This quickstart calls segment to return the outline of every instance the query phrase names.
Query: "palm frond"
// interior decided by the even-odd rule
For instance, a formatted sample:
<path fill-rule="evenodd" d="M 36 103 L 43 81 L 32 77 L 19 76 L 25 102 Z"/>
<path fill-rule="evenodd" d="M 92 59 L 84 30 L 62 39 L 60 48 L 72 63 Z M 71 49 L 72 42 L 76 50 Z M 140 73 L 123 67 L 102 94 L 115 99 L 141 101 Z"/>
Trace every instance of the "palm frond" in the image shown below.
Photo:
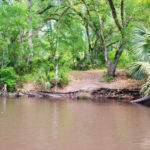
<path fill-rule="evenodd" d="M 144 71 L 142 65 L 142 63 L 140 62 L 133 62 L 135 63 L 131 63 L 129 66 L 129 70 L 132 76 L 133 77 L 139 80 L 146 78 L 145 77 Z"/>
<path fill-rule="evenodd" d="M 150 75 L 147 79 L 146 83 L 144 84 L 141 90 L 142 93 L 146 96 L 150 95 Z"/>
<path fill-rule="evenodd" d="M 144 60 L 149 61 L 150 61 L 150 54 L 149 52 L 150 50 L 148 50 L 150 45 L 149 41 L 150 37 L 150 33 L 143 25 L 139 25 L 135 30 L 133 35 L 132 42 L 132 47 L 133 53 L 140 59 L 138 60 L 146 61 Z"/>
<path fill-rule="evenodd" d="M 141 88 L 141 92 L 145 95 L 150 95 L 150 33 L 143 25 L 139 25 L 135 30 L 133 35 L 132 44 L 132 50 L 135 55 L 138 59 L 138 61 L 131 64 L 130 63 L 129 69 L 131 73 L 132 76 L 137 79 L 145 79 L 147 80 L 145 84 L 144 83 L 142 90 Z"/>
<path fill-rule="evenodd" d="M 134 29 L 134 34 L 142 35 L 149 34 L 150 36 L 150 31 L 145 28 L 143 24 L 139 24 L 135 30 Z"/>

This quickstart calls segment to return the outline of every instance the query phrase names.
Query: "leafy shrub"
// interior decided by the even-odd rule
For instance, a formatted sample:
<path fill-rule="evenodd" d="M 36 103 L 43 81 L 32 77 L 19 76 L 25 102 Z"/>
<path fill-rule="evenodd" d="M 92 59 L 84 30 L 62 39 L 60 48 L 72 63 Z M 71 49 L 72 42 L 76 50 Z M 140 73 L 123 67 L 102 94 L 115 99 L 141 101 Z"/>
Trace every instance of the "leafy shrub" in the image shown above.
<path fill-rule="evenodd" d="M 51 83 L 50 82 L 46 82 L 44 86 L 46 90 L 47 89 L 51 89 L 52 87 L 51 88 Z"/>
<path fill-rule="evenodd" d="M 109 82 L 113 79 L 109 74 L 105 73 L 104 74 L 104 78 L 105 82 Z"/>
<path fill-rule="evenodd" d="M 36 82 L 42 84 L 43 84 L 46 89 L 50 89 L 56 86 L 56 80 L 57 80 L 57 82 L 58 87 L 62 88 L 63 86 L 64 88 L 64 85 L 68 84 L 68 77 L 67 73 L 69 70 L 68 66 L 67 66 L 62 63 L 60 63 L 59 66 L 58 71 L 58 75 L 57 79 L 56 78 L 56 66 L 53 64 L 48 64 L 50 65 L 45 64 L 44 63 L 42 67 L 41 65 L 41 68 L 34 74 Z"/>
<path fill-rule="evenodd" d="M 16 67 L 15 65 L 15 70 L 18 75 L 26 75 L 24 74 L 28 73 L 28 69 L 27 65 L 25 61 L 21 61 L 19 64 L 18 63 Z"/>
<path fill-rule="evenodd" d="M 101 59 L 93 59 L 92 62 L 92 68 L 94 69 L 101 68 L 105 67 L 105 63 L 103 63 Z"/>
<path fill-rule="evenodd" d="M 76 63 L 74 64 L 75 63 L 71 64 L 73 66 L 70 66 L 74 69 L 81 70 L 87 70 L 91 68 L 92 67 L 91 63 L 92 65 L 90 57 L 88 57 L 88 56 L 83 58 L 77 57 L 76 59 Z"/>
<path fill-rule="evenodd" d="M 63 56 L 60 54 L 58 58 L 54 57 L 53 60 L 50 60 L 49 56 L 44 58 L 40 58 L 42 57 L 31 59 L 31 61 L 27 69 L 31 71 L 27 71 L 24 75 L 24 71 L 23 73 L 21 73 L 20 81 L 19 83 L 23 82 L 27 82 L 29 81 L 34 82 L 32 81 L 39 83 L 37 84 L 42 84 L 45 89 L 50 89 L 56 86 L 56 66 L 58 62 L 58 74 L 57 81 L 58 87 L 62 87 L 68 83 L 68 76 L 66 72 L 68 72 L 70 69 L 70 64 L 69 59 L 67 56 Z M 24 66 L 23 64 L 22 67 Z"/>
<path fill-rule="evenodd" d="M 14 88 L 14 86 L 17 82 L 18 78 L 18 76 L 12 67 L 6 67 L 8 68 L 4 68 L 1 72 L 0 70 L 0 81 L 2 85 L 6 85 L 5 84 L 8 86 L 8 90 L 11 92 L 13 92 Z"/>
<path fill-rule="evenodd" d="M 69 77 L 67 73 L 62 70 L 60 70 L 59 74 L 58 72 L 59 80 L 59 87 L 63 87 L 68 84 L 69 81 Z"/>

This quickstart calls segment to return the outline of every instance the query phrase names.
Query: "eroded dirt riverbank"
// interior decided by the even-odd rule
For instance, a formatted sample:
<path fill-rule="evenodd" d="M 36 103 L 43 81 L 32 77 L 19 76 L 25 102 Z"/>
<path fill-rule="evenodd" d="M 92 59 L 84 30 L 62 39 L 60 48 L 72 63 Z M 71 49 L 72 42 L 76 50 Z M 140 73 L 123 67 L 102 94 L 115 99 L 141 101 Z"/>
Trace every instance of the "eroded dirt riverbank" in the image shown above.
<path fill-rule="evenodd" d="M 57 92 L 70 92 L 83 90 L 88 91 L 92 91 L 96 89 L 102 88 L 117 89 L 139 89 L 142 87 L 143 83 L 143 81 L 132 79 L 126 71 L 122 69 L 119 69 L 116 74 L 116 77 L 109 82 L 106 82 L 105 79 L 106 70 L 97 70 L 79 71 L 74 71 L 70 72 L 70 80 L 68 85 L 61 89 L 57 89 Z M 32 83 L 25 83 L 23 87 L 23 91 L 39 91 L 43 90 L 44 87 L 36 85 Z M 50 90 L 45 90 L 48 91 L 54 91 L 54 89 Z"/>
<path fill-rule="evenodd" d="M 67 97 L 75 99 L 79 98 L 80 99 L 99 99 L 103 98 L 116 99 L 126 99 L 131 100 L 136 99 L 141 97 L 140 93 L 140 89 L 143 83 L 143 81 L 136 80 L 131 78 L 128 73 L 121 69 L 117 71 L 116 76 L 116 77 L 109 82 L 105 82 L 105 70 L 99 70 L 79 71 L 74 71 L 70 73 L 70 81 L 68 85 L 62 89 L 57 89 L 57 92 L 54 92 L 54 88 L 53 90 L 43 90 L 43 88 L 34 85 L 30 83 L 24 85 L 24 89 L 23 90 L 25 95 L 32 96 L 42 96 L 47 97 L 45 96 L 56 98 Z"/>

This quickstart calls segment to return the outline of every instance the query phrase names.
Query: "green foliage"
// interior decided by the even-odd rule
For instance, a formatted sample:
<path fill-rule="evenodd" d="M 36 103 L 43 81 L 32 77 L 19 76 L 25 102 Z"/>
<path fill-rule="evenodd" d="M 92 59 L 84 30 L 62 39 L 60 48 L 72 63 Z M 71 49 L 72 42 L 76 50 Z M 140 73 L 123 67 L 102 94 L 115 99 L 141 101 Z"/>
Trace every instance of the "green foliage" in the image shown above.
<path fill-rule="evenodd" d="M 45 82 L 44 86 L 46 90 L 47 89 L 51 89 L 52 87 L 51 88 L 51 83 L 49 82 Z"/>
<path fill-rule="evenodd" d="M 64 85 L 68 84 L 68 77 L 67 72 L 69 72 L 70 68 L 69 70 L 70 64 L 66 60 L 67 58 L 60 55 L 58 59 L 53 59 L 53 63 L 52 64 L 49 57 L 42 59 L 34 59 L 36 60 L 32 61 L 31 66 L 33 66 L 35 72 L 33 76 L 34 76 L 34 81 L 40 84 L 43 84 L 46 89 L 50 89 L 56 86 L 56 80 L 57 82 L 59 87 L 63 87 Z M 56 79 L 56 71 L 57 61 L 58 63 L 58 76 Z"/>
<path fill-rule="evenodd" d="M 96 59 L 95 57 L 95 59 L 91 59 L 91 57 L 90 56 L 82 57 L 78 56 L 75 61 L 71 63 L 71 68 L 75 70 L 87 70 L 92 69 L 103 68 L 104 67 L 104 63 L 103 58 L 101 57 L 101 55 L 97 57 L 100 57 Z M 102 58 L 102 59 L 101 59 L 99 58 Z"/>
<path fill-rule="evenodd" d="M 56 81 L 58 86 L 59 87 L 61 88 L 68 84 L 69 80 L 69 77 L 67 73 L 62 69 L 63 70 L 59 69 L 61 70 L 58 70 L 58 76 L 56 79 L 56 73 L 55 71 L 51 72 L 47 71 L 43 72 L 45 71 L 39 71 L 38 74 L 34 74 L 35 77 L 35 81 L 40 84 L 43 84 L 46 89 L 50 89 L 56 86 Z"/>
<path fill-rule="evenodd" d="M 91 65 L 91 62 L 90 57 L 85 57 L 83 58 L 77 57 L 76 63 L 74 69 L 82 70 L 86 70 L 90 69 Z"/>
<path fill-rule="evenodd" d="M 104 78 L 105 82 L 109 82 L 113 79 L 110 75 L 106 73 L 104 76 Z"/>
<path fill-rule="evenodd" d="M 82 100 L 89 100 L 91 97 L 90 96 L 86 94 L 82 94 L 82 95 L 77 96 L 77 99 Z"/>
<path fill-rule="evenodd" d="M 6 68 L 2 68 L 4 69 L 0 71 L 0 84 L 5 85 L 5 83 L 8 87 L 10 92 L 12 92 L 14 89 L 14 85 L 16 85 L 18 78 L 18 76 L 12 67 L 8 67 Z"/>
<path fill-rule="evenodd" d="M 13 1 L 1 1 L 0 4 L 0 54 L 0 66 L 5 68 L 9 65 L 15 69 L 11 72 L 16 72 L 19 76 L 19 82 L 35 81 L 44 85 L 47 89 L 54 87 L 57 81 L 59 86 L 65 86 L 62 84 L 67 84 L 68 80 L 67 72 L 71 69 L 86 70 L 93 68 L 97 68 L 104 67 L 105 65 L 104 49 L 100 35 L 99 21 L 98 14 L 101 15 L 103 27 L 103 32 L 111 61 L 114 60 L 115 53 L 118 49 L 122 40 L 122 37 L 115 24 L 108 2 L 103 0 L 96 1 L 90 0 L 79 1 L 79 0 L 70 1 L 71 5 L 65 0 L 61 0 L 59 8 L 59 1 L 39 0 L 30 0 L 33 2 L 30 9 L 28 1 Z M 148 27 L 150 22 L 149 11 L 150 3 L 146 0 L 139 0 L 137 1 L 125 0 L 125 19 L 127 23 L 127 27 L 122 30 L 122 32 L 126 41 L 126 45 L 123 53 L 119 60 L 118 67 L 126 67 L 128 63 L 135 61 L 135 56 L 129 52 L 132 46 L 139 51 L 134 51 L 144 60 L 149 60 L 149 55 L 144 55 L 145 51 L 149 53 L 149 48 L 150 38 L 146 36 L 149 31 L 142 27 L 135 33 L 136 35 L 133 39 L 135 44 L 131 44 L 130 39 L 133 30 L 138 22 L 143 22 Z M 118 19 L 121 25 L 120 6 L 120 0 L 114 2 Z M 56 67 L 58 63 L 58 77 L 56 80 Z M 32 42 L 32 46 L 28 44 Z"/>
<path fill-rule="evenodd" d="M 145 94 L 143 95 L 150 95 L 150 42 L 149 44 L 150 33 L 143 25 L 139 25 L 135 30 L 133 37 L 133 41 L 132 42 L 133 46 L 132 48 L 134 53 L 137 58 L 138 61 L 135 62 L 130 65 L 129 68 L 132 76 L 137 79 L 145 79 L 147 80 L 143 87 L 141 91 Z"/>
<path fill-rule="evenodd" d="M 136 58 L 131 51 L 124 51 L 121 56 L 120 58 L 117 66 L 120 68 L 126 68 L 128 65 L 129 64 L 137 60 Z M 112 60 L 113 59 L 115 54 L 115 50 L 113 50 L 109 52 L 109 56 L 111 59 Z"/>

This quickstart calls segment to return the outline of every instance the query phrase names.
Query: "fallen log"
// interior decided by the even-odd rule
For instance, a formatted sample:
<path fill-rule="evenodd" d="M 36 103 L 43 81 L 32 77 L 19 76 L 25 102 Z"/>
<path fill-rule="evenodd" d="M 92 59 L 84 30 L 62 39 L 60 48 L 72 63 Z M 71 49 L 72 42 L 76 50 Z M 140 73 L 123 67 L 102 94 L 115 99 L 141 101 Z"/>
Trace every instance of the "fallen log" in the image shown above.
<path fill-rule="evenodd" d="M 61 92 L 55 92 L 41 91 L 26 92 L 19 92 L 23 94 L 23 95 L 27 95 L 29 97 L 44 97 L 57 98 L 55 99 L 60 98 L 64 98 L 77 99 L 77 97 L 79 93 L 84 93 L 88 91 L 80 90 L 78 91 L 64 92 L 65 93 Z"/>
<path fill-rule="evenodd" d="M 143 104 L 144 105 L 150 106 L 150 97 L 149 96 L 145 96 L 145 97 L 135 100 L 131 101 L 131 103 Z"/>
<path fill-rule="evenodd" d="M 60 94 L 56 93 L 52 93 L 44 92 L 39 92 L 38 90 L 37 94 L 43 97 L 47 97 L 56 98 L 61 98 L 65 96 L 63 95 L 59 93 Z"/>
<path fill-rule="evenodd" d="M 78 94 L 81 93 L 87 92 L 88 91 L 80 90 L 78 91 L 64 92 L 52 92 L 42 91 L 38 91 L 37 94 L 43 96 L 44 97 L 59 98 L 66 98 L 77 99 Z"/>
<path fill-rule="evenodd" d="M 35 92 L 30 93 L 32 92 L 20 92 L 21 94 L 26 95 L 29 97 L 36 97 L 37 96 Z"/>
<path fill-rule="evenodd" d="M 39 93 L 52 94 L 57 94 L 55 95 L 60 94 L 64 95 L 69 94 L 73 94 L 83 92 L 87 92 L 89 91 L 81 90 L 77 90 L 77 91 L 63 92 L 52 92 L 44 91 L 40 91 L 36 92 Z"/>
<path fill-rule="evenodd" d="M 80 90 L 76 91 L 64 92 L 59 92 L 41 91 L 28 91 L 22 92 L 18 90 L 17 92 L 20 93 L 17 95 L 21 96 L 25 95 L 29 97 L 47 97 L 55 99 L 67 98 L 72 99 L 89 99 L 98 100 L 102 99 L 115 100 L 126 100 L 130 101 L 134 99 L 136 99 L 141 98 L 140 89 L 115 89 L 103 88 L 99 88 L 99 89 L 92 91 Z M 139 101 L 132 101 L 134 103 Z"/>

